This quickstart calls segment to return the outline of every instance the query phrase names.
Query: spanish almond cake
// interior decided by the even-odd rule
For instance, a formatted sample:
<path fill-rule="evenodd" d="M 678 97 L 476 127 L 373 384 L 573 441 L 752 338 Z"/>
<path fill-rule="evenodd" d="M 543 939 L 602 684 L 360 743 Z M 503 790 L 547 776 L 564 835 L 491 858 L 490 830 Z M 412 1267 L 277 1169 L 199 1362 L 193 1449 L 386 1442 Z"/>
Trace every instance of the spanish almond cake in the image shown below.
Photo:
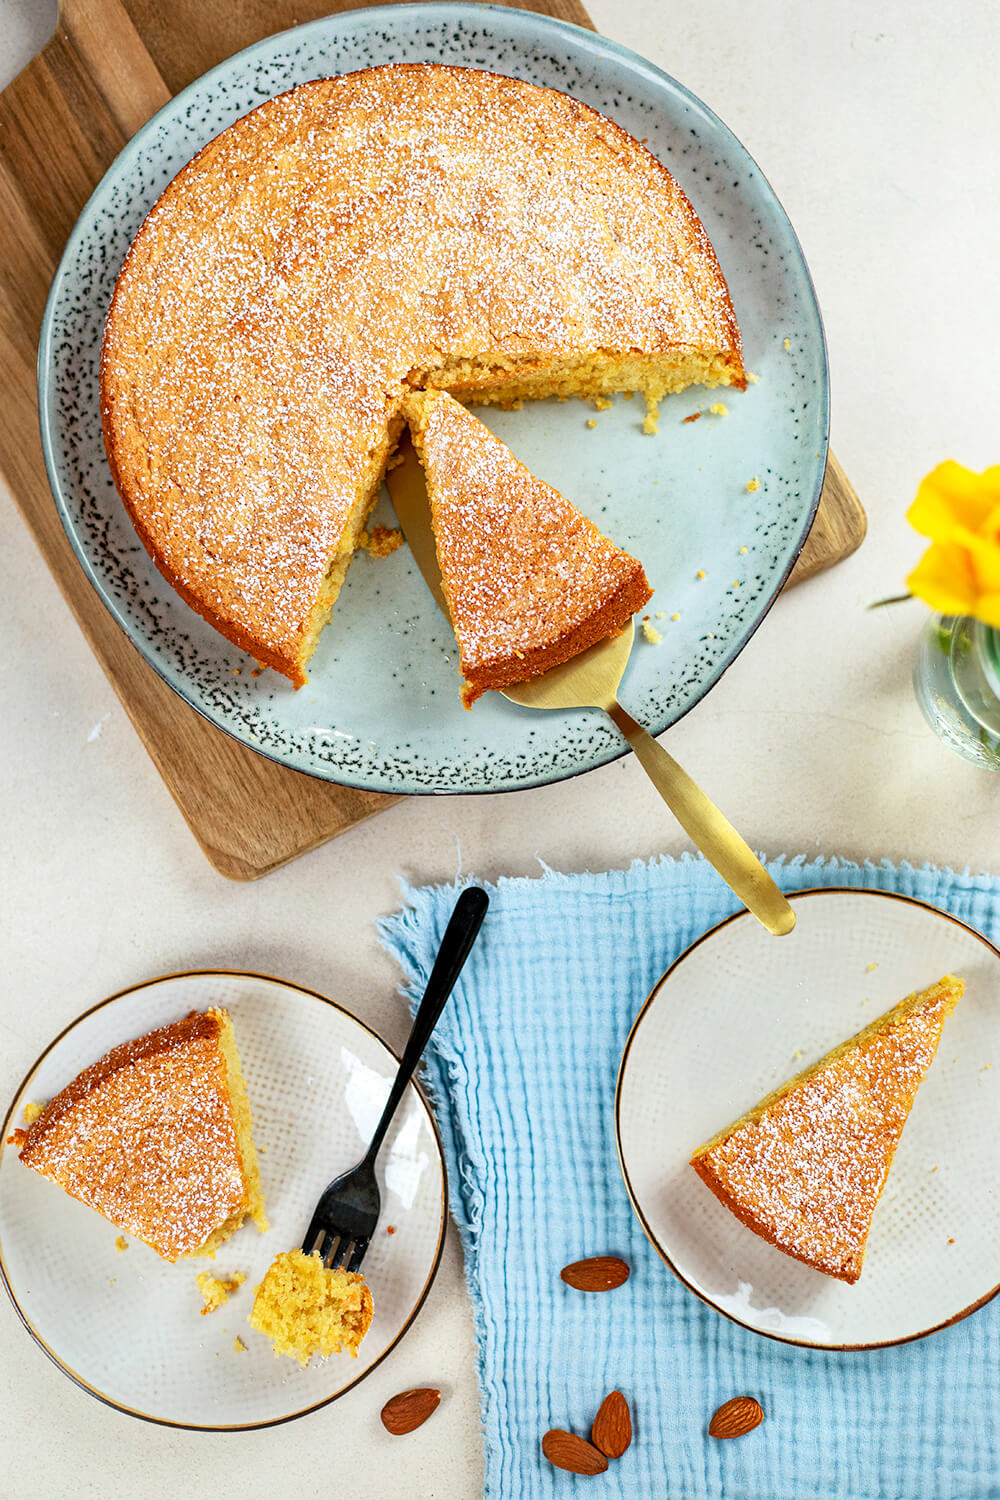
<path fill-rule="evenodd" d="M 652 595 L 641 564 L 610 542 L 562 495 L 530 474 L 501 441 L 445 391 L 433 390 L 412 395 L 404 408 L 427 479 L 432 522 L 443 585 L 459 646 L 466 706 L 483 692 L 526 680 L 566 660 L 622 628 Z"/>
<path fill-rule="evenodd" d="M 189 1255 L 211 1255 L 250 1215 L 261 1230 L 267 1229 L 249 1105 L 230 1018 L 222 1009 L 191 1015 L 117 1047 L 81 1073 L 47 1105 L 26 1131 L 14 1132 L 22 1162 L 102 1214 L 117 1228 L 148 1244 L 169 1262 Z"/>
<path fill-rule="evenodd" d="M 362 1274 L 324 1267 L 319 1256 L 297 1249 L 276 1255 L 256 1291 L 249 1321 L 256 1330 L 271 1338 L 274 1354 L 294 1357 L 305 1367 L 313 1355 L 324 1357 L 343 1351 L 356 1358 L 361 1344 L 371 1324 L 374 1308 L 371 1292 Z"/>
<path fill-rule="evenodd" d="M 652 400 L 693 383 L 745 386 L 740 337 L 724 277 L 700 219 L 670 174 L 636 139 L 570 96 L 493 73 L 434 65 L 398 65 L 310 82 L 260 106 L 205 147 L 176 177 L 146 218 L 126 258 L 109 310 L 101 361 L 103 429 L 111 470 L 137 531 L 162 572 L 185 599 L 234 643 L 301 686 L 403 425 L 403 400 L 416 389 L 439 388 L 468 403 L 639 390 Z"/>
<path fill-rule="evenodd" d="M 695 1152 L 690 1163 L 714 1194 L 749 1228 L 787 1254 L 831 1276 L 853 1284 L 861 1274 L 872 1217 L 918 1089 L 934 1057 L 945 1022 L 964 992 L 963 981 L 949 975 L 927 990 L 914 994 L 769 1096 Z"/>

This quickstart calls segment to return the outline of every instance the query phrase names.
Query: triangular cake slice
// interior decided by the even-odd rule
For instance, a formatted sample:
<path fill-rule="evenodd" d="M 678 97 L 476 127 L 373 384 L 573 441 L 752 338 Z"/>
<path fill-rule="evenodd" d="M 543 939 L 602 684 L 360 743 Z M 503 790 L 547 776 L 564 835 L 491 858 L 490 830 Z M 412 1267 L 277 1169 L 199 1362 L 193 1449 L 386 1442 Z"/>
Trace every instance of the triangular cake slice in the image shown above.
<path fill-rule="evenodd" d="M 614 545 L 560 493 L 532 475 L 488 428 L 444 391 L 426 391 L 409 398 L 406 411 L 416 449 L 425 470 L 439 564 L 459 649 L 466 707 L 484 692 L 528 680 L 619 631 L 652 595 L 641 563 Z"/>
<path fill-rule="evenodd" d="M 182 1019 L 115 1048 L 81 1073 L 47 1105 L 26 1131 L 14 1132 L 21 1161 L 103 1215 L 117 1228 L 148 1244 L 169 1262 L 188 1255 L 212 1255 L 249 1214 L 263 1231 L 267 1226 L 248 1101 L 230 1018 L 225 1010 L 214 1009 Z"/>
<path fill-rule="evenodd" d="M 831 1276 L 854 1284 L 861 1272 L 871 1220 L 918 1088 L 935 1056 L 943 1025 L 964 991 L 963 981 L 949 975 L 927 990 L 913 995 L 777 1090 L 695 1152 L 690 1163 L 717 1197 L 749 1228 L 787 1254 Z"/>

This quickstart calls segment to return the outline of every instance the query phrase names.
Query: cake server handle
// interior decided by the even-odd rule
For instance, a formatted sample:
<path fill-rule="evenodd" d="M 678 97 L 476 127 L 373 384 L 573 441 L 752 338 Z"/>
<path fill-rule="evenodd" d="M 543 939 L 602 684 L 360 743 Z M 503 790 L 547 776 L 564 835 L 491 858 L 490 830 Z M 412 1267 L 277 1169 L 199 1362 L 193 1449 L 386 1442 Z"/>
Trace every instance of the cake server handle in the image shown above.
<path fill-rule="evenodd" d="M 622 706 L 615 701 L 605 706 L 607 712 L 633 749 L 640 764 L 677 820 L 702 853 L 753 915 L 774 935 L 786 935 L 795 926 L 795 911 L 751 849 L 707 795 L 673 758 Z"/>

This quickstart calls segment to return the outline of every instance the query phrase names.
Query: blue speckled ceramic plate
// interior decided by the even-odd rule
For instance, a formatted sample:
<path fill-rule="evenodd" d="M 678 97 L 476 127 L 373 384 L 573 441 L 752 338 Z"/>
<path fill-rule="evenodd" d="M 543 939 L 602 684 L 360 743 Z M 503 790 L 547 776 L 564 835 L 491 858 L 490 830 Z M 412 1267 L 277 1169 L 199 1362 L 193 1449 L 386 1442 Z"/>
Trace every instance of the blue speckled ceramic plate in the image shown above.
<path fill-rule="evenodd" d="M 42 439 L 56 503 L 80 561 L 105 603 L 151 665 L 194 709 L 250 747 L 296 769 L 330 780 L 387 792 L 500 791 L 551 782 L 612 760 L 626 748 L 616 729 L 599 713 L 533 713 L 490 694 L 467 712 L 460 706 L 456 643 L 404 548 L 384 560 L 357 558 L 312 664 L 310 684 L 298 692 L 272 671 L 253 676 L 253 663 L 192 612 L 162 579 L 138 541 L 114 489 L 104 455 L 99 411 L 98 360 L 104 319 L 119 266 L 144 216 L 171 178 L 211 137 L 264 100 L 312 78 L 390 62 L 438 61 L 499 71 L 569 92 L 615 119 L 663 160 L 690 196 L 715 245 L 741 325 L 747 366 L 759 379 L 744 392 L 721 393 L 728 415 L 709 414 L 714 395 L 693 389 L 663 403 L 658 436 L 642 433 L 643 401 L 619 399 L 601 414 L 577 401 L 532 403 L 515 412 L 485 411 L 485 420 L 536 474 L 560 488 L 614 540 L 642 559 L 656 595 L 647 608 L 663 638 L 657 646 L 638 640 L 622 689 L 623 702 L 656 733 L 663 731 L 699 701 L 737 655 L 775 597 L 805 539 L 821 490 L 827 446 L 828 390 L 824 342 L 816 300 L 796 237 L 774 194 L 742 146 L 706 106 L 647 61 L 599 36 L 541 16 L 484 5 L 403 5 L 330 17 L 263 41 L 205 75 L 159 112 L 123 151 L 94 193 L 72 234 L 51 290 L 39 347 Z M 393 523 L 385 497 L 374 519 Z M 682 421 L 701 406 L 701 421 Z"/>

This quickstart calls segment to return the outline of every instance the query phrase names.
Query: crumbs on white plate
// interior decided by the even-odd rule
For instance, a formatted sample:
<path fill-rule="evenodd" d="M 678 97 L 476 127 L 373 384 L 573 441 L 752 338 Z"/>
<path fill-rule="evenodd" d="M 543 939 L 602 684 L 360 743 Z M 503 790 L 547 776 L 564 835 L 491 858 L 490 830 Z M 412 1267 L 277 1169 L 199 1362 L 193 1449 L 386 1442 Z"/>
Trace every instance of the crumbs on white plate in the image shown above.
<path fill-rule="evenodd" d="M 645 640 L 650 644 L 655 645 L 661 643 L 662 637 L 660 633 L 647 618 L 641 624 L 641 632 Z"/>
<path fill-rule="evenodd" d="M 746 379 L 749 384 L 758 384 L 760 377 L 755 373 L 747 371 L 746 374 Z"/>
<path fill-rule="evenodd" d="M 236 1353 L 247 1352 L 247 1346 L 239 1336 L 234 1337 L 233 1350 Z"/>
<path fill-rule="evenodd" d="M 119 1235 L 114 1242 L 114 1246 L 116 1253 L 121 1253 L 125 1251 L 129 1248 L 128 1242 L 124 1235 Z"/>
<path fill-rule="evenodd" d="M 786 337 L 783 341 L 783 347 L 786 352 L 790 352 L 791 348 L 791 343 L 790 338 Z"/>
<path fill-rule="evenodd" d="M 710 414 L 717 416 L 723 416 L 728 415 L 728 409 L 724 403 L 720 402 L 713 402 L 708 409 Z"/>
<path fill-rule="evenodd" d="M 758 476 L 755 476 L 746 483 L 746 492 L 754 492 L 760 490 L 760 481 Z"/>
<path fill-rule="evenodd" d="M 589 429 L 596 429 L 598 425 L 597 421 L 592 418 L 588 418 L 586 422 L 586 427 Z"/>
<path fill-rule="evenodd" d="M 593 405 L 596 410 L 602 411 L 611 409 L 613 404 L 610 400 L 602 396 L 596 396 L 593 400 Z"/>
<path fill-rule="evenodd" d="M 206 1315 L 216 1310 L 229 1300 L 230 1295 L 240 1287 L 246 1279 L 245 1273 L 236 1270 L 230 1278 L 218 1278 L 206 1272 L 199 1273 L 196 1278 L 197 1285 L 206 1304 L 200 1311 L 202 1315 Z"/>
<path fill-rule="evenodd" d="M 876 961 L 870 961 L 866 966 L 865 973 L 870 973 L 877 969 L 879 965 Z"/>

